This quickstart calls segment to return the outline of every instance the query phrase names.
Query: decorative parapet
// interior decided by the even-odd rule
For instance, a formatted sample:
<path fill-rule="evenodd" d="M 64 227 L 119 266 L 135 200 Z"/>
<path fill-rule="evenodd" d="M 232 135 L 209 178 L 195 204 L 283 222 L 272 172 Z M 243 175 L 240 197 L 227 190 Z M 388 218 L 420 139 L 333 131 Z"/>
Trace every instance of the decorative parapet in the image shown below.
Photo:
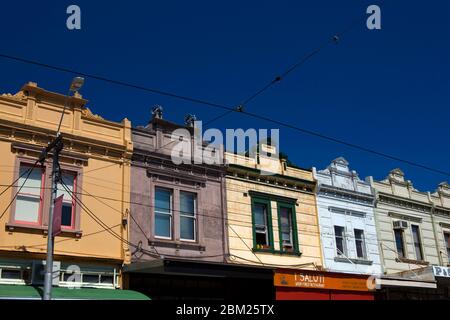
<path fill-rule="evenodd" d="M 2 138 L 13 140 L 20 138 L 24 142 L 36 144 L 40 141 L 45 145 L 50 137 L 55 135 L 64 105 L 67 105 L 61 126 L 61 130 L 65 139 L 71 140 L 70 147 L 76 148 L 81 144 L 90 146 L 86 153 L 95 152 L 111 157 L 122 157 L 131 159 L 133 145 L 131 141 L 131 122 L 126 118 L 120 123 L 106 120 L 100 116 L 92 113 L 90 109 L 85 106 L 87 102 L 79 93 L 69 97 L 58 93 L 47 91 L 39 87 L 32 81 L 23 86 L 19 92 L 13 95 L 9 94 L 0 94 L 0 122 L 4 128 L 1 133 Z"/>
<path fill-rule="evenodd" d="M 327 196 L 345 198 L 346 200 L 358 202 L 372 205 L 374 200 L 374 192 L 369 183 L 360 179 L 356 171 L 350 170 L 348 161 L 342 157 L 339 157 L 331 162 L 327 168 L 323 170 L 318 170 L 313 167 L 313 174 L 318 183 L 318 193 Z"/>

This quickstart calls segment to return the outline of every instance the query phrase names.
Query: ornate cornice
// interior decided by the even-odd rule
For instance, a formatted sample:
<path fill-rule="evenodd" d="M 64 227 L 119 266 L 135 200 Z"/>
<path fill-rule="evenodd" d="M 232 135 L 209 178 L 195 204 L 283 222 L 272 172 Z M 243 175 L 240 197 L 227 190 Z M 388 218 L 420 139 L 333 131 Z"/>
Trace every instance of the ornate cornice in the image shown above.
<path fill-rule="evenodd" d="M 316 182 L 297 178 L 289 176 L 277 174 L 271 175 L 261 175 L 260 170 L 255 169 L 242 166 L 238 165 L 229 165 L 227 172 L 227 178 L 234 178 L 247 181 L 250 183 L 255 183 L 262 184 L 274 187 L 284 188 L 300 192 L 311 193 L 315 192 L 316 186 Z"/>
<path fill-rule="evenodd" d="M 434 213 L 438 215 L 443 216 L 447 218 L 450 218 L 450 208 L 436 207 L 434 209 Z"/>
<path fill-rule="evenodd" d="M 197 175 L 208 177 L 209 176 L 216 178 L 220 177 L 225 175 L 226 171 L 226 167 L 223 165 L 199 164 L 179 164 L 181 165 L 174 164 L 169 156 L 161 153 L 148 151 L 134 148 L 132 158 L 132 165 L 136 166 L 145 167 L 149 167 L 164 168 L 168 170 L 172 170 L 175 172 L 185 172 L 189 174 L 193 173 Z"/>
<path fill-rule="evenodd" d="M 0 95 L 0 97 L 5 98 L 16 100 L 22 101 L 27 99 L 27 97 L 22 90 L 14 94 L 6 93 Z"/>
<path fill-rule="evenodd" d="M 83 108 L 81 112 L 83 116 L 87 118 L 87 119 L 96 120 L 101 120 L 105 121 L 106 120 L 102 117 L 96 114 L 93 114 L 89 108 L 85 107 L 86 108 Z"/>
<path fill-rule="evenodd" d="M 367 204 L 373 204 L 375 197 L 373 194 L 368 194 L 355 191 L 336 187 L 322 184 L 318 184 L 318 196 L 327 196 L 342 200 L 342 199 Z"/>
<path fill-rule="evenodd" d="M 425 203 L 420 202 L 409 199 L 402 198 L 382 193 L 379 193 L 378 200 L 379 202 L 393 206 L 404 208 L 410 210 L 414 210 L 420 212 L 431 213 L 432 207 L 433 207 L 431 204 Z"/>
<path fill-rule="evenodd" d="M 70 134 L 63 134 L 64 152 L 74 154 L 78 154 L 78 158 L 98 157 L 121 160 L 131 156 L 126 150 L 125 146 L 113 144 L 78 136 L 74 136 Z M 42 150 L 50 142 L 54 136 L 52 131 L 43 132 L 31 131 L 31 129 L 12 127 L 2 125 L 0 132 L 0 140 L 5 140 L 11 142 L 13 146 L 19 147 L 30 152 L 41 152 L 34 149 Z"/>
<path fill-rule="evenodd" d="M 444 228 L 450 229 L 450 223 L 448 223 L 440 222 L 439 225 Z"/>
<path fill-rule="evenodd" d="M 198 186 L 205 187 L 207 179 L 205 176 L 201 176 L 186 172 L 187 171 L 172 170 L 165 168 L 160 168 L 151 166 L 147 168 L 147 174 L 151 177 L 157 179 L 162 176 L 167 178 L 172 179 L 177 183 L 179 183 L 183 180 L 191 182 L 197 184 Z"/>
<path fill-rule="evenodd" d="M 409 215 L 393 212 L 389 212 L 388 215 L 389 216 L 396 219 L 404 220 L 413 222 L 417 223 L 421 223 L 422 222 L 422 218 L 417 217 Z"/>

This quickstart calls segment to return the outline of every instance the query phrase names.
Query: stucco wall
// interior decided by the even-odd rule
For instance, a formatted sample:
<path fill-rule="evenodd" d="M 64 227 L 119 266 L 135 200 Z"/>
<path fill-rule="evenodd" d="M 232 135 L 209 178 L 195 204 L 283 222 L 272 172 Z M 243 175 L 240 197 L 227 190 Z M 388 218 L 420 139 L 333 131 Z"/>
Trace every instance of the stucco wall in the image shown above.
<path fill-rule="evenodd" d="M 229 225 L 228 230 L 231 262 L 259 265 L 264 264 L 282 266 L 301 267 L 300 265 L 305 264 L 304 268 L 313 268 L 313 263 L 318 266 L 322 266 L 322 259 L 315 196 L 313 192 L 307 192 L 285 186 L 281 180 L 278 184 L 268 183 L 267 179 L 276 179 L 272 177 L 261 176 L 252 180 L 245 176 L 245 168 L 252 169 L 259 169 L 258 164 L 249 159 L 231 154 L 226 154 L 226 158 L 233 160 L 233 163 L 239 165 L 239 171 L 243 171 L 242 176 L 229 169 L 226 180 L 227 208 Z M 265 194 L 269 197 L 284 197 L 297 200 L 295 207 L 299 247 L 301 256 L 275 253 L 253 252 L 253 235 L 252 218 L 251 197 L 248 193 L 253 191 Z M 283 176 L 303 179 L 313 185 L 315 184 L 310 171 L 291 168 L 285 171 L 282 165 L 274 166 L 270 168 L 279 168 L 277 179 L 282 179 Z M 270 203 L 272 216 L 274 250 L 280 250 L 279 235 L 277 201 L 271 199 Z M 293 172 L 292 177 L 285 172 Z"/>
<path fill-rule="evenodd" d="M 420 268 L 425 266 L 417 260 L 412 237 L 411 224 L 419 226 L 422 244 L 422 249 L 424 256 L 424 261 L 430 264 L 439 264 L 440 260 L 437 248 L 431 213 L 433 209 L 432 204 L 428 197 L 427 193 L 423 193 L 414 189 L 411 182 L 404 179 L 404 174 L 398 169 L 392 171 L 386 179 L 382 181 L 374 181 L 371 177 L 370 179 L 372 186 L 377 192 L 377 205 L 375 209 L 375 213 L 378 229 L 377 229 L 380 246 L 384 263 L 384 269 L 385 273 L 391 273 Z M 412 261 L 405 262 L 399 261 L 396 248 L 393 224 L 397 220 L 403 220 L 408 222 L 408 227 L 404 230 L 405 244 L 407 254 L 406 258 Z"/>
<path fill-rule="evenodd" d="M 126 212 L 129 207 L 129 192 L 130 166 L 127 157 L 131 157 L 131 126 L 128 120 L 118 123 L 107 121 L 91 113 L 84 105 L 87 101 L 78 96 L 68 99 L 68 105 L 61 128 L 63 136 L 64 148 L 61 159 L 61 164 L 77 170 L 78 196 L 81 202 L 106 225 L 121 237 L 127 240 L 127 231 L 122 225 L 122 215 L 127 219 Z M 32 83 L 27 85 L 16 95 L 0 95 L 0 145 L 1 163 L 0 178 L 1 184 L 10 184 L 18 174 L 19 158 L 26 159 L 34 163 L 40 151 L 54 136 L 64 103 L 64 96 L 43 90 Z M 55 238 L 55 251 L 56 259 L 71 259 L 75 257 L 91 260 L 99 260 L 112 261 L 119 264 L 128 259 L 128 246 L 107 232 L 89 216 L 85 210 L 80 210 L 79 221 L 76 232 L 66 232 Z M 0 220 L 0 249 L 2 255 L 7 255 L 40 258 L 45 256 L 47 239 L 44 233 L 48 222 L 47 209 L 43 213 L 43 225 L 37 229 L 24 228 L 13 224 L 14 203 Z M 0 198 L 1 208 L 6 208 L 18 188 L 14 187 L 5 192 Z M 50 188 L 51 180 L 50 163 L 45 171 L 46 186 Z M 50 190 L 44 189 L 44 202 L 49 204 Z"/>
<path fill-rule="evenodd" d="M 350 171 L 348 162 L 342 158 L 337 158 L 324 170 L 313 169 L 314 176 L 318 180 L 317 197 L 317 204 L 325 267 L 331 271 L 368 274 L 381 274 L 382 270 L 381 265 L 374 213 L 374 193 L 368 183 L 359 179 L 356 171 Z M 346 257 L 338 257 L 336 247 L 334 227 L 336 225 L 344 227 L 346 237 L 345 241 L 347 252 Z M 362 259 L 357 259 L 354 229 L 359 229 L 364 231 L 366 257 Z"/>
<path fill-rule="evenodd" d="M 224 188 L 223 170 L 221 166 L 211 166 L 201 165 L 189 166 L 183 165 L 177 166 L 173 164 L 170 158 L 172 144 L 170 142 L 170 133 L 166 128 L 168 124 L 162 121 L 156 120 L 161 127 L 145 129 L 134 129 L 132 135 L 135 147 L 131 172 L 131 213 L 142 229 L 141 231 L 135 222 L 131 222 L 130 235 L 132 243 L 142 243 L 142 248 L 154 254 L 170 257 L 185 257 L 191 259 L 202 259 L 202 261 L 224 261 L 227 250 L 224 224 L 225 218 L 224 199 L 225 195 Z M 174 196 L 173 207 L 173 240 L 160 239 L 155 237 L 154 224 L 154 192 L 156 186 L 162 187 L 172 190 Z M 188 191 L 197 195 L 197 228 L 196 241 L 182 241 L 179 236 L 179 204 L 178 197 L 179 191 Z M 154 259 L 155 257 L 150 254 L 135 253 L 132 258 L 134 262 Z"/>

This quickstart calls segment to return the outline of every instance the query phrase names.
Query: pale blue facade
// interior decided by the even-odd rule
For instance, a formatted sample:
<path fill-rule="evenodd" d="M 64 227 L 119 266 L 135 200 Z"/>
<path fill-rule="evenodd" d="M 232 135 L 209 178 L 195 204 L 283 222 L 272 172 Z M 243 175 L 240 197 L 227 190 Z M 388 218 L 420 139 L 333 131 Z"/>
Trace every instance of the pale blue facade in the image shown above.
<path fill-rule="evenodd" d="M 375 194 L 370 184 L 360 179 L 355 171 L 350 171 L 348 162 L 343 157 L 335 159 L 324 171 L 313 168 L 314 177 L 318 180 L 317 195 L 317 202 L 324 266 L 328 271 L 360 274 L 379 275 L 383 272 L 379 251 L 374 213 Z"/>

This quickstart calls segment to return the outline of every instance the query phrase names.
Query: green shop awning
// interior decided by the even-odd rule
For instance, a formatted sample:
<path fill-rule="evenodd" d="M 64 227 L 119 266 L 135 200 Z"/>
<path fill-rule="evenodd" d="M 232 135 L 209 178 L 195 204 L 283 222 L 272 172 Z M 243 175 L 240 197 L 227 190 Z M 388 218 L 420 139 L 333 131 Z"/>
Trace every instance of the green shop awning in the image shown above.
<path fill-rule="evenodd" d="M 144 294 L 131 290 L 84 288 L 74 289 L 58 287 L 54 287 L 52 291 L 52 299 L 57 300 L 152 300 Z M 31 286 L 27 285 L 0 285 L 0 299 L 29 299 L 33 300 L 38 299 L 42 299 L 43 289 L 42 287 Z"/>

